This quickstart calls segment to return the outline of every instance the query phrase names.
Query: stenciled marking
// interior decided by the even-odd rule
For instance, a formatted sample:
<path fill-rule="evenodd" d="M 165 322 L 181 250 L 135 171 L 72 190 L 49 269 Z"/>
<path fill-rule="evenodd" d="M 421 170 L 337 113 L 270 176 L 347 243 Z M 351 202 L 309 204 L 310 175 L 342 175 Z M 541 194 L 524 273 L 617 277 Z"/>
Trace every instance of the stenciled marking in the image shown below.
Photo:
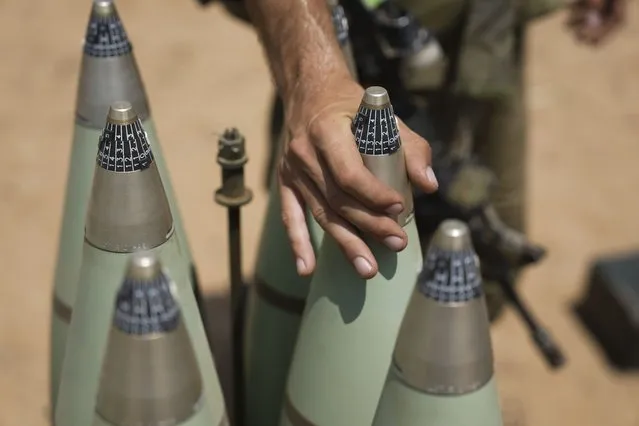
<path fill-rule="evenodd" d="M 464 395 L 482 388 L 489 381 L 485 380 L 477 380 L 474 382 L 468 383 L 462 386 L 458 386 L 450 383 L 449 385 L 438 383 L 434 386 L 429 385 L 428 383 L 422 384 L 411 381 L 407 378 L 399 364 L 395 358 L 393 358 L 390 371 L 391 378 L 397 381 L 406 387 L 411 389 L 416 392 L 432 395 Z"/>
<path fill-rule="evenodd" d="M 86 30 L 84 46 L 84 52 L 87 56 L 101 58 L 122 56 L 128 54 L 132 51 L 132 45 L 129 40 L 127 34 L 119 17 L 114 10 L 111 14 L 104 16 L 96 13 L 92 13 Z"/>
<path fill-rule="evenodd" d="M 148 136 L 143 127 L 139 118 L 130 123 L 117 123 L 107 122 L 105 127 L 99 139 L 98 155 L 97 153 L 97 165 L 106 170 L 116 172 L 131 172 L 144 170 L 150 167 L 154 159 L 148 140 Z"/>
<path fill-rule="evenodd" d="M 171 291 L 169 279 L 162 273 L 157 277 L 151 280 L 138 280 L 127 278 L 124 281 L 117 294 L 114 319 L 113 323 L 120 330 L 127 334 L 144 335 L 169 332 L 176 329 L 179 324 L 181 311 Z"/>
<path fill-rule="evenodd" d="M 381 109 L 377 108 L 372 108 L 362 103 L 353 121 L 352 128 L 358 149 L 361 154 L 377 156 L 391 155 L 399 150 L 401 143 L 397 123 L 392 106 L 389 106 Z"/>
<path fill-rule="evenodd" d="M 482 293 L 482 284 L 481 275 L 475 259 L 475 254 L 472 250 L 456 251 L 445 251 L 434 247 L 429 250 L 425 260 L 424 269 L 419 280 L 419 288 L 422 294 L 439 302 L 449 303 L 465 302 L 480 297 Z"/>

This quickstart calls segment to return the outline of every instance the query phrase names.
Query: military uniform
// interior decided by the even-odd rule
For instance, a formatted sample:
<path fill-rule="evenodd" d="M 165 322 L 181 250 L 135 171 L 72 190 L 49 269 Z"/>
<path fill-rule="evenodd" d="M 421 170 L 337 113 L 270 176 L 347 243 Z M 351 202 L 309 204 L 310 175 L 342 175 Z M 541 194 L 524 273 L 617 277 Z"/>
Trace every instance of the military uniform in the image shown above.
<path fill-rule="evenodd" d="M 402 76 L 407 87 L 426 101 L 436 132 L 446 140 L 453 140 L 458 131 L 459 115 L 465 113 L 464 105 L 474 102 L 480 105 L 474 118 L 472 154 L 493 172 L 498 179 L 490 200 L 504 223 L 517 231 L 525 232 L 526 166 L 526 111 L 524 91 L 525 27 L 531 20 L 549 13 L 563 6 L 562 0 L 396 0 L 438 37 L 445 54 L 445 63 L 422 70 L 410 70 Z M 486 288 L 490 314 L 493 319 L 502 311 L 503 299 L 498 285 L 488 282 Z"/>

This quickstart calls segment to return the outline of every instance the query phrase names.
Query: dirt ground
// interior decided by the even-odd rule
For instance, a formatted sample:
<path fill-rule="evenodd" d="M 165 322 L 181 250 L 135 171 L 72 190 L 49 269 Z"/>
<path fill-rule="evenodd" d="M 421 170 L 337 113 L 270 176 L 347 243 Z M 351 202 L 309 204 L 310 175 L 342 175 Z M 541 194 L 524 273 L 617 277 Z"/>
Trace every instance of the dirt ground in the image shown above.
<path fill-rule="evenodd" d="M 550 372 L 536 353 L 516 316 L 510 310 L 493 330 L 499 384 L 510 426 L 639 426 L 639 376 L 617 373 L 608 368 L 600 351 L 570 313 L 570 304 L 580 296 L 590 260 L 598 255 L 639 248 L 638 146 L 639 124 L 639 7 L 632 1 L 628 26 L 609 44 L 597 51 L 577 46 L 564 28 L 562 13 L 536 24 L 531 31 L 529 55 L 530 168 L 529 219 L 532 238 L 550 248 L 550 257 L 524 277 L 523 292 L 567 352 L 570 364 L 559 372 Z M 69 155 L 80 50 L 90 2 L 78 0 L 40 2 L 0 0 L 0 94 L 0 136 L 4 145 L 0 159 L 1 224 L 0 259 L 4 279 L 0 289 L 0 426 L 47 425 L 48 345 L 51 287 Z M 119 8 L 135 47 L 162 143 L 202 279 L 211 295 L 225 292 L 227 273 L 225 211 L 212 202 L 212 193 L 220 183 L 220 171 L 216 162 L 216 135 L 228 126 L 236 126 L 247 136 L 250 148 L 247 183 L 256 191 L 255 199 L 245 211 L 244 234 L 246 275 L 251 274 L 266 198 L 262 183 L 265 153 L 266 115 L 272 88 L 256 37 L 249 29 L 229 18 L 217 7 L 202 10 L 191 0 L 120 0 Z"/>

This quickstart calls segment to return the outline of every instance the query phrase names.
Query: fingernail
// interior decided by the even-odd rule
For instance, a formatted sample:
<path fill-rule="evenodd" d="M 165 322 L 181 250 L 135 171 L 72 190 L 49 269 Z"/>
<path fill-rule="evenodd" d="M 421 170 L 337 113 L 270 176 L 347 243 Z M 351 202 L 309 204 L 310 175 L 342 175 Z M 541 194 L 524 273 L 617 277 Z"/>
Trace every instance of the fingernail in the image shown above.
<path fill-rule="evenodd" d="M 364 258 L 360 256 L 361 257 L 356 257 L 353 262 L 355 268 L 360 275 L 367 276 L 372 272 L 373 268 L 371 264 Z"/>
<path fill-rule="evenodd" d="M 404 207 L 400 203 L 396 203 L 391 206 L 386 210 L 388 214 L 393 215 L 393 216 L 398 215 L 403 211 Z"/>
<path fill-rule="evenodd" d="M 384 242 L 386 246 L 392 250 L 397 251 L 399 251 L 403 249 L 405 245 L 403 239 L 397 236 L 389 236 L 384 239 Z"/>
<path fill-rule="evenodd" d="M 434 185 L 437 189 L 438 185 L 438 182 L 432 167 L 428 166 L 425 172 L 426 177 L 432 185 Z"/>
<path fill-rule="evenodd" d="M 296 264 L 297 272 L 300 276 L 301 275 L 306 272 L 306 265 L 303 259 L 299 258 L 296 259 Z"/>

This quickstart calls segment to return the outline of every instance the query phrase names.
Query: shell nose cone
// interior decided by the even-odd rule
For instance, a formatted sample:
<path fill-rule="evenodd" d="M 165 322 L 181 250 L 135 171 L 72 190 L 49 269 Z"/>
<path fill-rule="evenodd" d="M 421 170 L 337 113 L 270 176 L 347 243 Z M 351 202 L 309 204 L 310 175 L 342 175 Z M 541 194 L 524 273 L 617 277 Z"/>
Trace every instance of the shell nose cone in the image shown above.
<path fill-rule="evenodd" d="M 387 90 L 382 87 L 378 86 L 372 86 L 366 89 L 362 102 L 372 107 L 379 108 L 390 106 L 390 99 Z"/>
<path fill-rule="evenodd" d="M 148 169 L 154 159 L 147 136 L 137 112 L 133 108 L 131 103 L 127 101 L 118 101 L 111 105 L 108 112 L 105 126 L 99 140 L 97 160 L 98 165 L 106 170 L 118 172 L 130 172 Z"/>
<path fill-rule="evenodd" d="M 135 121 L 138 117 L 138 116 L 131 103 L 127 101 L 119 101 L 115 102 L 110 106 L 107 117 L 107 121 L 115 124 L 128 123 Z"/>
<path fill-rule="evenodd" d="M 93 182 L 85 226 L 85 239 L 92 245 L 102 250 L 120 253 L 129 253 L 155 248 L 167 242 L 173 233 L 173 221 L 168 200 L 153 156 L 148 137 L 139 118 L 129 105 L 112 105 L 104 128 L 99 138 Z M 113 118 L 127 120 L 136 117 L 133 121 L 118 121 Z"/>
<path fill-rule="evenodd" d="M 89 57 L 102 58 L 123 56 L 132 52 L 132 47 L 118 13 L 114 2 L 102 0 L 93 2 L 90 16 L 85 35 L 84 46 L 84 53 Z"/>
<path fill-rule="evenodd" d="M 122 284 L 117 293 L 112 325 L 107 344 L 95 409 L 96 413 L 101 419 L 98 424 L 121 425 L 180 425 L 199 410 L 203 387 L 202 378 L 189 334 L 179 305 L 175 284 L 163 269 L 156 255 L 147 252 L 134 255 L 129 260 Z"/>
<path fill-rule="evenodd" d="M 448 219 L 441 223 L 434 236 L 431 242 L 431 247 L 444 251 L 462 252 L 468 250 L 473 250 L 468 227 L 464 222 L 452 219 Z"/>
<path fill-rule="evenodd" d="M 383 87 L 375 86 L 367 88 L 359 107 L 358 111 L 353 119 L 352 130 L 360 154 L 372 156 L 387 156 L 393 154 L 399 150 L 401 143 L 397 121 L 390 100 L 388 93 Z"/>
<path fill-rule="evenodd" d="M 456 220 L 445 220 L 439 227 L 431 243 L 424 263 L 424 267 L 418 279 L 418 288 L 424 296 L 443 304 L 468 302 L 482 296 L 482 288 L 481 275 L 477 258 L 471 242 L 468 228 L 463 222 Z"/>
<path fill-rule="evenodd" d="M 93 0 L 93 9 L 94 13 L 104 16 L 107 16 L 113 13 L 115 9 L 114 4 L 112 0 Z"/>

